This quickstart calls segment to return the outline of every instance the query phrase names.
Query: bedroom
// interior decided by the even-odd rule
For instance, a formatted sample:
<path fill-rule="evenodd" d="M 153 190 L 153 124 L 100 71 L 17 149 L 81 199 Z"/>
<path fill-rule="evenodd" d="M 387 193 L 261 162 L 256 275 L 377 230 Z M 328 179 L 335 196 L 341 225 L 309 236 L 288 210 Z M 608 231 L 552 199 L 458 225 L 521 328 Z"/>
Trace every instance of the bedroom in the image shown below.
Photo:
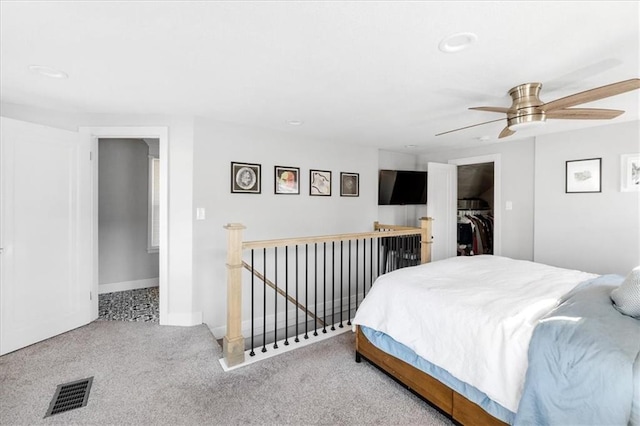
<path fill-rule="evenodd" d="M 287 54 L 302 55 L 311 47 L 292 42 L 283 54 L 280 47 L 257 45 L 250 50 L 262 66 L 236 59 L 243 83 L 226 100 L 225 109 L 218 105 L 194 114 L 189 107 L 220 96 L 230 77 L 226 74 L 183 88 L 184 96 L 165 111 L 154 106 L 161 101 L 148 89 L 136 107 L 126 110 L 135 87 L 149 78 L 151 89 L 165 86 L 164 78 L 182 81 L 187 67 L 199 65 L 196 53 L 192 56 L 170 36 L 171 25 L 164 21 L 167 33 L 154 44 L 143 32 L 134 52 L 124 50 L 128 41 L 116 37 L 104 27 L 94 38 L 94 48 L 78 46 L 73 33 L 57 33 L 60 50 L 46 44 L 38 58 L 23 58 L 6 46 L 20 50 L 25 46 L 10 38 L 16 26 L 2 21 L 3 69 L 2 116 L 72 130 L 82 127 L 168 126 L 169 130 L 169 252 L 166 282 L 172 297 L 165 301 L 165 324 L 193 325 L 205 322 L 218 337 L 225 324 L 224 223 L 240 222 L 247 226 L 247 239 L 369 230 L 372 221 L 395 222 L 422 215 L 407 208 L 376 206 L 378 168 L 423 168 L 426 162 L 500 154 L 502 163 L 502 200 L 513 202 L 513 209 L 502 213 L 502 255 L 606 273 L 624 273 L 639 262 L 638 193 L 620 193 L 620 154 L 639 153 L 637 93 L 621 95 L 603 102 L 614 109 L 628 103 L 627 113 L 612 122 L 550 123 L 557 131 L 499 142 L 495 138 L 501 127 L 486 126 L 481 133 L 452 134 L 443 142 L 433 136 L 436 132 L 491 119 L 491 114 L 467 111 L 471 105 L 507 103 L 506 92 L 511 86 L 534 78 L 549 81 L 571 74 L 577 79 L 549 96 L 556 97 L 637 76 L 638 62 L 637 45 L 616 45 L 617 37 L 596 44 L 600 49 L 576 49 L 572 56 L 546 55 L 549 45 L 535 45 L 545 54 L 540 64 L 518 53 L 508 61 L 485 64 L 488 52 L 481 49 L 448 56 L 437 51 L 442 70 L 459 69 L 454 78 L 429 91 L 422 87 L 423 71 L 416 69 L 396 83 L 397 91 L 386 93 L 384 87 L 362 88 L 356 72 L 337 88 L 347 95 L 339 97 L 329 90 L 341 81 L 338 64 L 352 57 L 361 58 L 355 70 L 372 70 L 379 65 L 372 56 L 363 56 L 374 28 L 387 37 L 406 16 L 400 12 L 386 24 L 380 22 L 384 9 L 369 15 L 370 21 L 356 19 L 360 27 L 328 41 L 334 50 L 318 56 L 307 65 L 322 71 L 312 72 L 291 63 L 291 75 L 274 73 L 260 77 L 280 90 L 271 96 L 249 83 L 260 76 L 252 70 L 266 67 Z M 75 48 L 86 53 L 86 62 L 111 89 L 136 71 L 121 62 L 132 61 L 140 71 L 126 91 L 118 91 L 119 100 L 106 100 L 99 106 L 59 103 L 68 94 L 33 75 L 24 76 L 24 87 L 35 86 L 43 95 L 28 101 L 21 91 L 11 93 L 3 84 L 11 76 L 24 72 L 32 62 L 53 64 L 71 73 Z M 603 186 L 600 194 L 564 194 L 564 161 L 602 157 Z M 332 197 L 309 197 L 307 185 L 309 169 L 360 173 L 360 197 L 341 198 L 336 186 Z M 229 190 L 229 165 L 232 160 L 262 164 L 262 194 L 231 194 Z M 300 166 L 303 185 L 300 196 L 273 195 L 273 166 Z M 397 46 L 390 42 L 381 44 L 379 50 L 393 59 L 392 64 L 372 75 L 378 84 L 407 70 L 406 62 L 424 43 L 393 54 Z M 478 26 L 466 5 L 452 8 L 434 29 L 434 44 L 454 29 Z M 457 148 L 422 154 L 396 133 L 402 128 L 413 128 L 411 139 L 445 144 Z M 130 6 L 129 19 L 104 9 L 105 16 L 126 27 L 156 13 L 139 4 Z M 56 29 L 56 20 L 46 20 L 47 13 L 24 7 L 14 22 L 22 22 L 30 15 L 42 31 Z M 188 64 L 169 76 L 153 78 L 153 70 L 170 66 L 165 54 L 176 53 L 174 61 Z M 359 134 L 374 139 L 377 133 L 385 138 L 381 146 L 358 145 Z M 279 106 L 280 115 L 266 128 L 261 126 L 265 111 Z M 341 21 L 325 15 L 310 31 L 340 25 Z M 220 65 L 234 69 L 224 56 L 202 74 L 212 73 Z M 384 132 L 370 126 L 374 122 L 401 123 Z M 183 36 L 211 31 L 212 26 L 201 23 Z M 241 124 L 232 124 L 228 111 L 243 111 Z M 446 126 L 421 127 L 422 122 L 446 120 Z M 87 18 L 101 2 L 91 2 L 83 12 Z M 235 13 L 226 18 L 239 28 L 245 28 Z M 205 208 L 206 219 L 195 220 L 195 208 Z M 228 39 L 241 38 L 232 30 L 220 25 Z M 423 38 L 420 21 L 407 27 Z M 11 17 L 11 5 L 3 3 L 3 20 Z M 343 38 L 353 35 L 355 47 L 348 50 Z M 220 43 L 218 50 L 233 58 L 233 50 Z M 402 106 L 409 94 L 417 98 L 411 106 Z M 254 32 L 271 32 L 253 21 Z M 550 32 L 531 39 L 554 40 Z M 441 104 L 428 110 L 425 98 Z M 74 15 L 68 11 L 61 13 L 60 23 Z M 487 142 L 476 140 L 487 132 L 493 139 Z M 279 24 L 284 13 L 269 14 Z M 345 19 L 357 13 L 345 6 Z M 97 96 L 94 84 L 82 88 Z M 301 99 L 315 99 L 316 105 L 306 105 Z M 477 71 L 471 72 L 465 60 L 471 62 Z M 303 120 L 301 125 L 290 125 L 290 120 Z M 637 20 L 630 24 L 637 37 Z M 44 43 L 27 38 L 23 43 Z M 470 96 L 469 103 L 455 96 Z M 567 233 L 558 240 L 558 229 Z M 370 110 L 362 109 L 367 105 L 378 105 Z M 109 47 L 115 42 L 121 51 Z"/>

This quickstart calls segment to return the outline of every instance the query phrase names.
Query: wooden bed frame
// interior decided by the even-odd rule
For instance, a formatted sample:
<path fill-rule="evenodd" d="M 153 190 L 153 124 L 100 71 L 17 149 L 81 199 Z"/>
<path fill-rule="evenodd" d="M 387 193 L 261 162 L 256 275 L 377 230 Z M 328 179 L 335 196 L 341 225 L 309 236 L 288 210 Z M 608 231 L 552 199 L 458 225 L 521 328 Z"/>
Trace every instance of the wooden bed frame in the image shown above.
<path fill-rule="evenodd" d="M 363 358 L 389 375 L 407 387 L 442 412 L 449 416 L 456 422 L 463 425 L 479 426 L 508 425 L 489 414 L 479 406 L 426 373 L 395 357 L 381 350 L 372 344 L 362 332 L 359 326 L 356 326 L 356 362 Z"/>

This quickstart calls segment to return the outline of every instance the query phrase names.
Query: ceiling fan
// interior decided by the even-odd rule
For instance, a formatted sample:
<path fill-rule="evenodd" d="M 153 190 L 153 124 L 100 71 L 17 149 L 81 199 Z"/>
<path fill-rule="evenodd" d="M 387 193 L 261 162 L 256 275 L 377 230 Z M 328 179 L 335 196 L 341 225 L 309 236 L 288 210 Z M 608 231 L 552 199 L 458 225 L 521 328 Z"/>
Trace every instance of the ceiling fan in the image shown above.
<path fill-rule="evenodd" d="M 474 107 L 468 109 L 495 112 L 506 114 L 504 118 L 484 122 L 440 133 L 437 136 L 498 121 L 507 120 L 507 125 L 501 132 L 498 138 L 503 138 L 512 135 L 519 130 L 543 123 L 548 119 L 612 119 L 624 113 L 622 110 L 591 108 L 570 108 L 574 106 L 595 101 L 620 94 L 640 88 L 640 78 L 633 78 L 581 92 L 546 103 L 540 100 L 539 95 L 542 87 L 542 83 L 525 83 L 512 88 L 508 92 L 512 99 L 512 104 L 509 108 L 488 106 Z"/>

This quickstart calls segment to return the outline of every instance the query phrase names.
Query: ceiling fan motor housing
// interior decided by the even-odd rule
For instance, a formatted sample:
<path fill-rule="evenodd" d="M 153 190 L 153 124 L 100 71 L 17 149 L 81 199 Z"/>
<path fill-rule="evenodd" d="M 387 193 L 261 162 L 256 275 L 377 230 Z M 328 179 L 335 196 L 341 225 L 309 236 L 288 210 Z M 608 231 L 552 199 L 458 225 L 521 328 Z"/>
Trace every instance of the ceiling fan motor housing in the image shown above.
<path fill-rule="evenodd" d="M 515 87 L 509 90 L 509 94 L 512 98 L 513 102 L 507 113 L 507 123 L 509 128 L 517 127 L 527 124 L 546 121 L 546 115 L 541 107 L 544 103 L 540 100 L 539 95 L 542 85 L 541 83 L 526 83 Z"/>

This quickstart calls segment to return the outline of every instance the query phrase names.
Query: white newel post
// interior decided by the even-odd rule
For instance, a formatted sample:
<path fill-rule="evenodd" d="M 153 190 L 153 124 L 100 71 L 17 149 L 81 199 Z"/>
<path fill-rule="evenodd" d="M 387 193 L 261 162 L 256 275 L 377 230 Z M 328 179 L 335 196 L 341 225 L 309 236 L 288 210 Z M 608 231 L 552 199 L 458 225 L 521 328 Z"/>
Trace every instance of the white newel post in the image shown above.
<path fill-rule="evenodd" d="M 247 228 L 241 224 L 231 223 L 224 227 L 228 232 L 227 257 L 227 315 L 226 334 L 223 339 L 223 355 L 228 367 L 240 364 L 244 362 L 244 338 L 241 331 L 242 315 L 242 235 L 242 230 Z"/>

